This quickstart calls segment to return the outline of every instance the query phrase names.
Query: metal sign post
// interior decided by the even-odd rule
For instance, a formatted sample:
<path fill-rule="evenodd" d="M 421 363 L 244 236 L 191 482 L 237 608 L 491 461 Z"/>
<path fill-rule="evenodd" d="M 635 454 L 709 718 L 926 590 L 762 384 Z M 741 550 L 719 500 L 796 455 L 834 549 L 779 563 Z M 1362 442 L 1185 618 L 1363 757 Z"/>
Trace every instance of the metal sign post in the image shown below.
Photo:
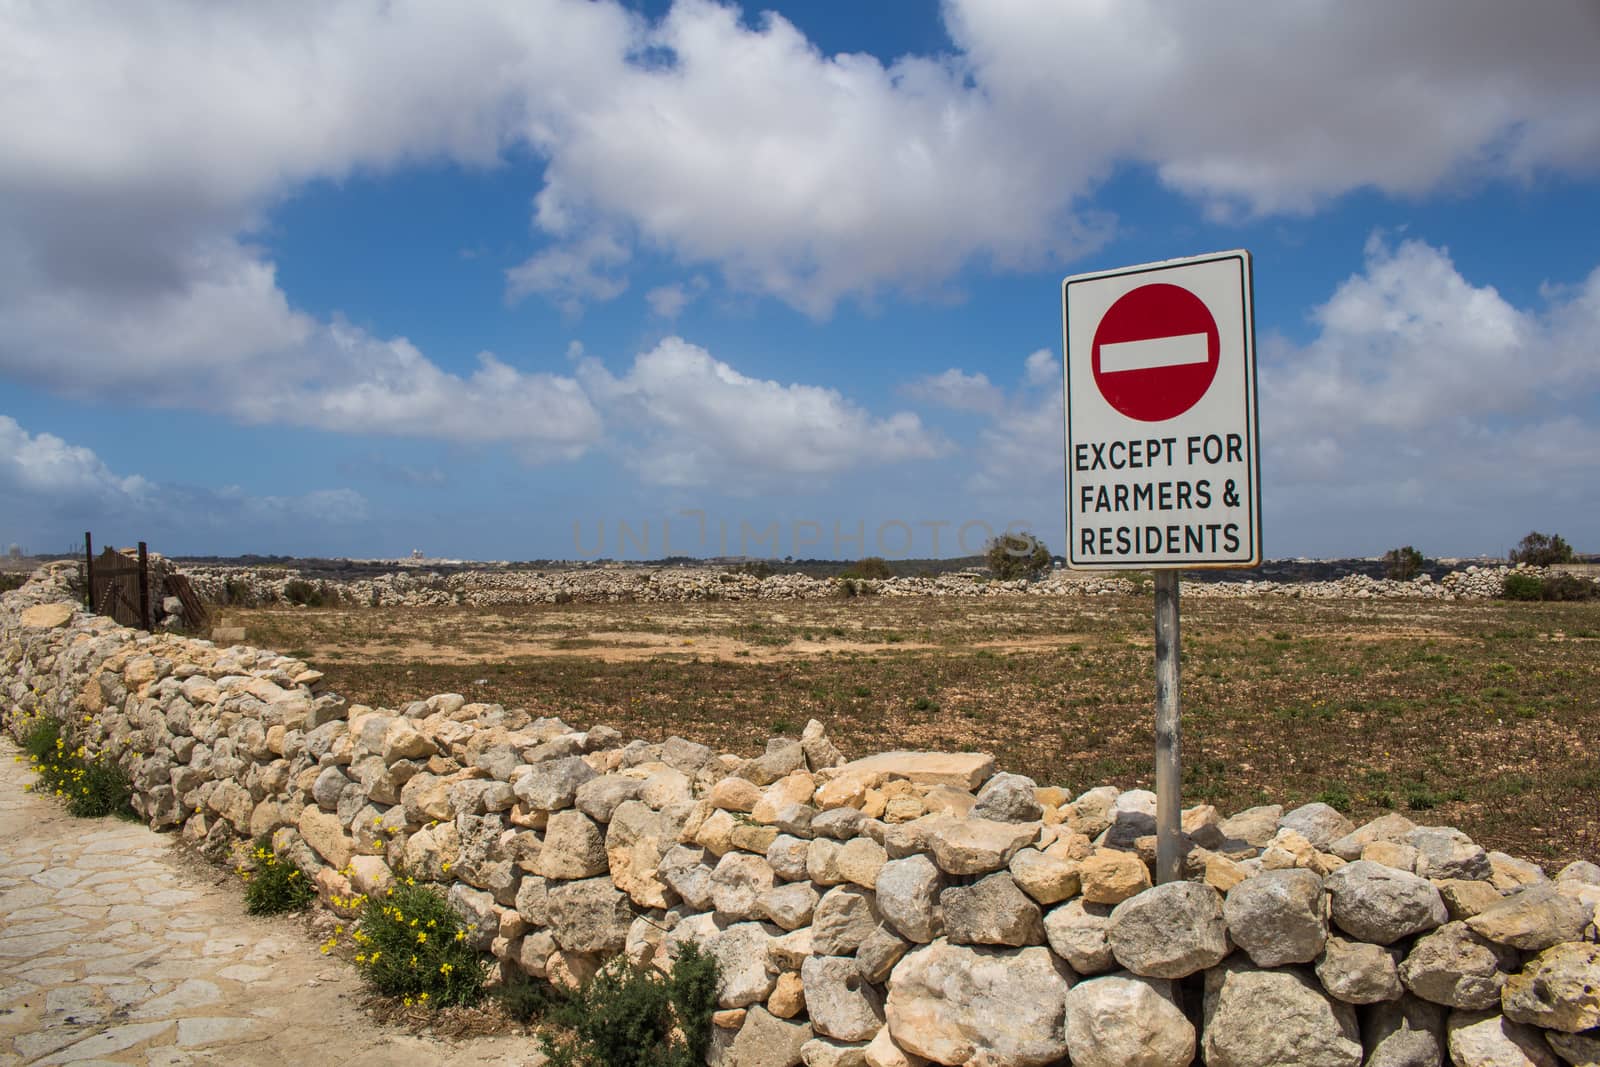
<path fill-rule="evenodd" d="M 1155 713 L 1157 820 L 1157 881 L 1161 884 L 1183 878 L 1183 859 L 1180 834 L 1182 765 L 1180 719 L 1180 643 L 1179 572 L 1173 568 L 1155 571 Z"/>
<path fill-rule="evenodd" d="M 1248 251 L 1235 251 L 1079 275 L 1063 281 L 1068 567 L 1091 570 L 1153 570 L 1155 577 L 1155 705 L 1157 880 L 1162 883 L 1182 879 L 1179 568 L 1256 567 L 1262 558 L 1251 260 Z"/>

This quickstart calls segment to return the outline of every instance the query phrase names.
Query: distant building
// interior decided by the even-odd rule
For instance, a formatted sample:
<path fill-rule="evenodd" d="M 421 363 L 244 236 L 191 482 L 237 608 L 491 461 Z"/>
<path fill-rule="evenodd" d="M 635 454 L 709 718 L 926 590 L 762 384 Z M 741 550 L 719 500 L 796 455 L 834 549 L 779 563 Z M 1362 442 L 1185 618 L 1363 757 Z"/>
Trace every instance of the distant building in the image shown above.
<path fill-rule="evenodd" d="M 19 560 L 24 556 L 21 547 L 17 544 L 13 543 L 9 545 L 7 553 L 8 557 L 13 560 Z"/>
<path fill-rule="evenodd" d="M 425 558 L 421 549 L 413 549 L 410 555 L 410 559 L 419 561 Z"/>

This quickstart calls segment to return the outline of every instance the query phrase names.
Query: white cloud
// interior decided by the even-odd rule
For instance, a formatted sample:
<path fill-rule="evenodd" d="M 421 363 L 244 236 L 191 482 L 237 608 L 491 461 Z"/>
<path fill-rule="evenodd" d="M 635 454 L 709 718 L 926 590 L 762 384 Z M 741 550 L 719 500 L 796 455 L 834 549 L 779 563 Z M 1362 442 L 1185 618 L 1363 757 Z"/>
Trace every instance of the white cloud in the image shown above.
<path fill-rule="evenodd" d="M 31 433 L 10 416 L 0 415 L 0 538 L 48 550 L 80 538 L 84 529 L 102 530 L 106 525 L 147 537 L 158 547 L 186 542 L 192 545 L 199 530 L 235 536 L 241 528 L 257 536 L 352 526 L 370 518 L 367 500 L 351 488 L 315 489 L 296 495 L 252 495 L 235 486 L 217 490 L 156 482 L 142 475 L 114 472 L 92 449 L 68 442 L 49 432 Z"/>
<path fill-rule="evenodd" d="M 950 368 L 943 372 L 908 383 L 903 390 L 910 398 L 953 410 L 974 412 L 993 415 L 1004 409 L 1005 394 L 982 373 L 968 374 L 956 368 Z"/>
<path fill-rule="evenodd" d="M 140 501 L 151 493 L 153 486 L 139 475 L 120 476 L 113 473 L 91 449 L 70 444 L 50 433 L 30 434 L 11 417 L 0 415 L 0 490 L 50 497 L 79 498 L 103 497 L 108 506 Z"/>
<path fill-rule="evenodd" d="M 580 368 L 580 376 L 599 404 L 617 412 L 616 424 L 632 427 L 639 440 L 624 443 L 628 460 L 647 482 L 675 486 L 712 485 L 736 493 L 783 485 L 813 486 L 846 470 L 931 458 L 940 455 L 946 446 L 913 413 L 899 412 L 878 419 L 833 389 L 797 383 L 789 384 L 747 377 L 699 347 L 671 336 L 638 357 L 624 376 L 613 376 L 599 361 L 587 360 Z"/>
<path fill-rule="evenodd" d="M 506 279 L 508 297 L 538 292 L 570 310 L 618 295 L 639 248 L 820 316 L 841 300 L 898 291 L 943 295 L 962 266 L 1057 264 L 1095 243 L 1108 223 L 1085 207 L 1098 182 L 1122 163 L 1149 164 L 1168 184 L 1221 210 L 1303 211 L 1358 187 L 1411 196 L 1467 182 L 1593 171 L 1600 156 L 1600 87 L 1591 70 L 1600 15 L 1580 0 L 1542 4 L 1537 15 L 1494 0 L 1422 0 L 1376 15 L 1329 0 L 1288 5 L 1060 4 L 1045 0 L 949 0 L 943 8 L 955 51 L 883 62 L 862 54 L 825 56 L 780 16 L 744 22 L 733 8 L 684 0 L 654 24 L 612 2 L 477 0 L 460 4 L 133 5 L 17 3 L 0 12 L 0 69 L 8 72 L 0 138 L 0 372 L 63 392 L 139 398 L 295 425 L 506 443 L 530 456 L 573 455 L 600 438 L 600 419 L 572 378 L 486 359 L 466 376 L 443 369 L 407 342 L 309 315 L 291 305 L 268 257 L 250 243 L 278 201 L 310 182 L 434 161 L 494 167 L 508 148 L 529 148 L 546 162 L 532 214 L 539 245 Z M 1371 301 L 1413 299 L 1375 273 L 1325 309 L 1327 329 L 1342 336 L 1341 315 L 1368 322 Z M 1446 380 L 1430 397 L 1386 394 L 1377 408 L 1395 425 L 1427 418 L 1430 404 L 1473 404 L 1477 395 Z M 1527 328 L 1488 294 L 1463 310 L 1486 328 Z M 670 282 L 646 296 L 669 319 L 696 290 Z M 1559 302 L 1541 328 L 1553 339 L 1578 305 Z M 1353 388 L 1322 361 L 1330 401 Z M 1410 326 L 1441 342 L 1455 340 L 1422 319 Z"/>
<path fill-rule="evenodd" d="M 705 292 L 710 285 L 703 275 L 695 275 L 686 283 L 674 283 L 653 288 L 646 293 L 646 299 L 655 315 L 668 320 L 675 319 L 695 300 Z"/>

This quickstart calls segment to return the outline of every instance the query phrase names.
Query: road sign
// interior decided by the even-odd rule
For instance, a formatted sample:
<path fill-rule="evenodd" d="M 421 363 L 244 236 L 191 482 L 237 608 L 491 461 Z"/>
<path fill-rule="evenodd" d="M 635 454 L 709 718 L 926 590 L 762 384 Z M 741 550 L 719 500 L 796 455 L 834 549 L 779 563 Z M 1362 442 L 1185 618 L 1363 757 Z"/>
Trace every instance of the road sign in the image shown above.
<path fill-rule="evenodd" d="M 1261 562 L 1258 442 L 1250 253 L 1235 251 L 1069 277 L 1063 283 L 1067 465 L 1068 566 L 1081 569 L 1119 569 L 1249 567 Z"/>

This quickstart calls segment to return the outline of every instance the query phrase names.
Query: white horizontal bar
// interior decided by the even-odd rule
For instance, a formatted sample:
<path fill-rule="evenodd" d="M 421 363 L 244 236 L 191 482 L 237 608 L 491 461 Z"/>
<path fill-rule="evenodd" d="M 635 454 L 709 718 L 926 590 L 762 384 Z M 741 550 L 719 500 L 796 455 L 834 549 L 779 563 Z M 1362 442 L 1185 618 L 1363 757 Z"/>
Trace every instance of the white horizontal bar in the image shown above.
<path fill-rule="evenodd" d="M 1122 342 L 1101 344 L 1100 349 L 1100 373 L 1111 373 L 1201 363 L 1209 361 L 1208 335 L 1203 332 Z"/>

